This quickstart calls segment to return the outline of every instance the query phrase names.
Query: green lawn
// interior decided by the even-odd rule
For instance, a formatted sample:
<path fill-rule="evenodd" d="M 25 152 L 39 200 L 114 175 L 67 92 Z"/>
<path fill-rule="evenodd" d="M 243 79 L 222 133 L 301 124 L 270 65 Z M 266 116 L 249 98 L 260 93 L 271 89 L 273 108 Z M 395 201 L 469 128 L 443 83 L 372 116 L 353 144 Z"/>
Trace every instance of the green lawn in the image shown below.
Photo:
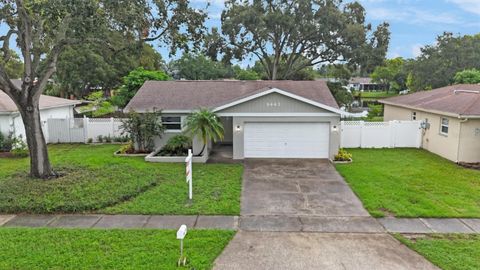
<path fill-rule="evenodd" d="M 211 269 L 214 260 L 221 252 L 234 235 L 234 231 L 218 230 L 195 230 L 189 231 L 184 241 L 185 253 L 189 262 L 187 267 L 177 267 L 176 264 L 179 257 L 179 242 L 176 238 L 175 231 L 167 230 L 109 230 L 75 229 L 38 229 L 0 228 L 0 269 L 117 269 Z"/>
<path fill-rule="evenodd" d="M 348 149 L 353 155 L 353 164 L 338 164 L 336 167 L 362 201 L 364 205 L 371 214 L 377 217 L 388 215 L 402 217 L 480 217 L 480 171 L 462 168 L 456 164 L 424 150 L 416 149 Z"/>
<path fill-rule="evenodd" d="M 28 166 L 28 159 L 0 158 L 0 212 L 7 213 L 28 212 L 32 213 L 77 212 L 109 212 L 163 214 L 217 214 L 234 215 L 239 214 L 240 208 L 241 178 L 243 169 L 242 165 L 210 164 L 194 164 L 193 173 L 194 200 L 190 203 L 187 197 L 188 187 L 185 181 L 185 164 L 159 163 L 147 163 L 140 157 L 114 157 L 113 152 L 118 149 L 119 145 L 49 145 L 50 156 L 55 169 L 65 174 L 62 178 L 45 181 L 31 179 L 27 176 Z"/>
<path fill-rule="evenodd" d="M 432 235 L 410 239 L 400 235 L 396 235 L 397 239 L 422 255 L 436 265 L 445 270 L 467 270 L 480 269 L 480 235 L 451 235 Z"/>
<path fill-rule="evenodd" d="M 388 92 L 388 93 L 385 91 L 366 91 L 362 92 L 354 92 L 354 96 L 360 96 L 361 98 L 370 99 L 374 99 L 385 98 L 394 96 L 399 95 L 395 92 Z"/>

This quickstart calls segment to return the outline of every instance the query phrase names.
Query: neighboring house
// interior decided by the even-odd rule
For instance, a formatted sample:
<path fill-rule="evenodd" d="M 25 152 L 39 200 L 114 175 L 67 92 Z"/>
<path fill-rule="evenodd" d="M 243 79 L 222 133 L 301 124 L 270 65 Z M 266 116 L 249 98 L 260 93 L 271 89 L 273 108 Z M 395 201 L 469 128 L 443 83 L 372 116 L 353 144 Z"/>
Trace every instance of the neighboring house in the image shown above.
<path fill-rule="evenodd" d="M 162 110 L 162 122 L 168 128 L 162 139 L 156 139 L 156 148 L 163 146 L 168 138 L 181 132 L 184 120 L 191 113 L 200 108 L 208 108 L 212 110 L 221 118 L 225 131 L 225 137 L 221 144 L 233 145 L 233 159 L 256 158 L 331 158 L 338 152 L 339 144 L 339 123 L 342 112 L 324 81 L 146 81 L 126 107 L 125 111 L 133 110 L 140 112 Z M 202 144 L 196 138 L 193 143 L 194 155 L 202 148 Z"/>
<path fill-rule="evenodd" d="M 455 162 L 480 162 L 480 85 L 465 84 L 445 87 L 428 91 L 424 91 L 406 95 L 389 98 L 379 101 L 385 105 L 384 117 L 385 121 L 396 120 L 419 120 L 424 121 L 423 125 L 425 128 L 423 134 L 422 147 L 430 151 Z"/>
<path fill-rule="evenodd" d="M 7 136 L 12 132 L 17 138 L 21 135 L 24 140 L 25 138 L 25 131 L 22 119 L 16 105 L 10 97 L 2 91 L 0 91 L 0 132 Z M 45 136 L 48 137 L 46 123 L 48 118 L 73 118 L 73 109 L 75 105 L 80 103 L 79 101 L 60 98 L 50 96 L 42 95 L 39 102 L 40 110 L 40 115 L 42 123 L 42 128 Z M 12 80 L 14 84 L 20 86 L 21 82 L 20 80 Z"/>
<path fill-rule="evenodd" d="M 385 90 L 387 86 L 380 84 L 374 83 L 371 78 L 367 77 L 355 77 L 350 79 L 348 86 L 347 84 L 348 89 L 353 89 L 357 91 L 381 91 Z"/>

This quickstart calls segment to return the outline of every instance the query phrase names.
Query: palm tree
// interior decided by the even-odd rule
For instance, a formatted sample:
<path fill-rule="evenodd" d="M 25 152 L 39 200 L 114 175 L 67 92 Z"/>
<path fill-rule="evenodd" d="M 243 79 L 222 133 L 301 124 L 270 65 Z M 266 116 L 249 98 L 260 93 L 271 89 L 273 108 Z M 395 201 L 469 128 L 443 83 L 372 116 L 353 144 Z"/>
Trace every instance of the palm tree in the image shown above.
<path fill-rule="evenodd" d="M 201 137 L 203 144 L 202 149 L 198 155 L 202 155 L 209 140 L 217 141 L 223 139 L 224 135 L 224 129 L 222 124 L 218 116 L 210 110 L 204 108 L 189 115 L 186 120 L 185 127 L 185 132 L 193 138 L 193 137 L 197 135 Z"/>

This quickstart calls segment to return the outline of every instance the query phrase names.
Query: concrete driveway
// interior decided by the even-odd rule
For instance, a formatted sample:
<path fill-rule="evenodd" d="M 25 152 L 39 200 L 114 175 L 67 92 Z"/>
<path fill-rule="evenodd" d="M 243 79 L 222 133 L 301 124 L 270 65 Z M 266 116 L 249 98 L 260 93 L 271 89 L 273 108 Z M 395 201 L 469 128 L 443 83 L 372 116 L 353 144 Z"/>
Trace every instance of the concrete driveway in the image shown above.
<path fill-rule="evenodd" d="M 388 234 L 346 234 L 271 232 L 251 232 L 239 231 L 215 263 L 214 269 L 231 270 L 243 269 L 288 270 L 295 269 L 308 270 L 312 269 L 333 270 L 414 270 L 420 269 L 424 270 L 439 269 L 416 253 L 400 243 Z"/>
<path fill-rule="evenodd" d="M 244 162 L 245 169 L 243 183 L 241 216 L 255 215 L 309 216 L 337 217 L 370 216 L 359 200 L 328 160 L 310 159 L 251 159 Z"/>

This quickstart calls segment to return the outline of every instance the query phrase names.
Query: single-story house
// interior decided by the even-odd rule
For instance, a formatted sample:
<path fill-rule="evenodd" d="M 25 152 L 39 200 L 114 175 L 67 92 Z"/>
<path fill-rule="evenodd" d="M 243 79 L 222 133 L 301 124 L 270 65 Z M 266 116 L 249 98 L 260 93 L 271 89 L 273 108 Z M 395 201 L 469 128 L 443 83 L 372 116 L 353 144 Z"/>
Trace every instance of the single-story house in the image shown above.
<path fill-rule="evenodd" d="M 80 103 L 79 101 L 66 99 L 44 95 L 41 95 L 39 103 L 41 121 L 44 134 L 47 138 L 48 134 L 46 126 L 47 120 L 49 118 L 73 118 L 73 109 L 75 105 Z M 0 132 L 6 136 L 12 133 L 17 137 L 22 136 L 25 140 L 25 131 L 22 119 L 16 105 L 10 97 L 2 91 L 0 91 Z M 18 80 L 12 80 L 13 83 L 20 87 L 22 81 Z"/>
<path fill-rule="evenodd" d="M 214 81 L 195 81 L 182 80 L 178 81 L 146 81 L 126 107 L 125 111 L 133 110 L 141 113 L 156 110 L 162 110 L 162 123 L 167 127 L 166 134 L 160 139 L 156 139 L 156 148 L 162 147 L 171 136 L 182 132 L 184 119 L 191 113 L 200 108 L 208 108 L 215 112 L 220 118 L 225 130 L 225 135 L 222 144 L 232 145 L 233 159 L 256 158 L 328 158 L 332 159 L 339 149 L 339 125 L 341 116 L 344 112 L 340 110 L 326 83 L 322 81 L 236 81 L 232 80 Z M 203 145 L 197 138 L 193 140 L 193 153 L 197 155 Z"/>
<path fill-rule="evenodd" d="M 387 85 L 379 84 L 372 81 L 372 79 L 368 77 L 354 77 L 349 80 L 349 82 L 347 86 L 348 89 L 354 89 L 354 90 L 363 92 L 364 91 L 383 91 L 389 86 Z"/>
<path fill-rule="evenodd" d="M 422 147 L 425 149 L 455 162 L 465 162 L 469 163 L 480 162 L 480 85 L 470 84 L 463 84 L 461 85 L 456 85 L 389 98 L 379 101 L 385 105 L 384 116 L 385 121 L 396 120 L 418 120 L 423 121 L 423 134 Z"/>

